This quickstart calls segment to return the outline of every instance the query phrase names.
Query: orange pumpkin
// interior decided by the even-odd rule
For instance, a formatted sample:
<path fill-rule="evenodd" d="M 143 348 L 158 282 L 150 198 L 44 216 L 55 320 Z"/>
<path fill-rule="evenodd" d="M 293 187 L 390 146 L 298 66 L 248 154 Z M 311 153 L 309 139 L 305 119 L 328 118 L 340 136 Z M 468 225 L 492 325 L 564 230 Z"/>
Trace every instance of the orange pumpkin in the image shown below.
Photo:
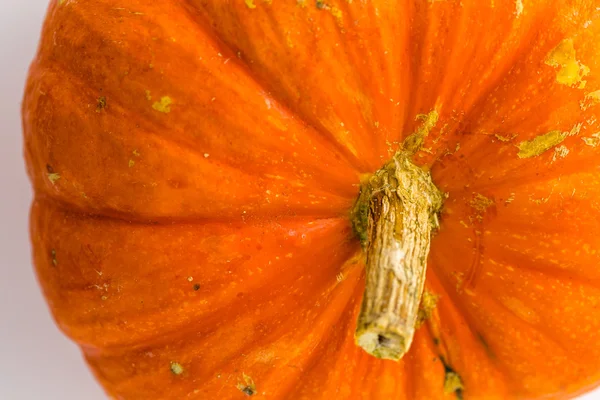
<path fill-rule="evenodd" d="M 589 390 L 600 382 L 600 223 L 600 3 L 595 0 L 353 0 L 99 0 L 53 0 L 25 92 L 23 115 L 27 166 L 36 194 L 31 213 L 31 233 L 38 277 L 59 328 L 79 344 L 93 372 L 113 399 L 344 399 L 565 399 Z"/>

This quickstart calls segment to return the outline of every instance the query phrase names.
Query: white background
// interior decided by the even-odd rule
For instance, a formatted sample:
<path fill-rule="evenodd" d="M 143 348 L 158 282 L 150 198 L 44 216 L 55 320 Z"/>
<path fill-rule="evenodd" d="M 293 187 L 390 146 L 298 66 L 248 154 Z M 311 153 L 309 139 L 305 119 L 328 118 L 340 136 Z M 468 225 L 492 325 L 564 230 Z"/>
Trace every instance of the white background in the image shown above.
<path fill-rule="evenodd" d="M 77 348 L 64 337 L 53 324 L 40 292 L 31 266 L 28 236 L 28 214 L 31 194 L 22 159 L 22 147 L 20 117 L 20 102 L 28 65 L 35 51 L 43 18 L 48 0 L 0 0 L 0 337 L 0 400 L 101 400 L 106 398 L 86 368 Z M 600 390 L 581 398 L 587 400 L 600 400 Z"/>

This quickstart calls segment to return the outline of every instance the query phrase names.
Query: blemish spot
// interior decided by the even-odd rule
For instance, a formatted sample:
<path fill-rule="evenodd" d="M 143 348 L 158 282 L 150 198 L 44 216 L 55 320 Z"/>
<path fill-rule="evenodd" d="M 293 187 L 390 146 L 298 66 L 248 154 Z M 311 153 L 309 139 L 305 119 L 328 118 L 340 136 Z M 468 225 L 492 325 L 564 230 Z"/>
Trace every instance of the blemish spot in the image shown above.
<path fill-rule="evenodd" d="M 53 249 L 51 251 L 51 261 L 54 267 L 55 267 L 59 264 L 58 263 L 56 256 L 56 251 L 57 250 Z"/>
<path fill-rule="evenodd" d="M 598 147 L 596 146 L 600 145 L 600 132 L 599 132 L 592 134 L 591 137 L 586 137 L 582 138 L 582 139 L 586 145 L 593 147 Z"/>
<path fill-rule="evenodd" d="M 153 109 L 159 112 L 165 113 L 169 113 L 172 109 L 170 107 L 173 102 L 171 98 L 168 96 L 163 96 L 165 97 L 161 97 L 160 101 L 154 103 L 152 106 Z"/>
<path fill-rule="evenodd" d="M 170 367 L 171 372 L 175 375 L 181 375 L 184 371 L 184 369 L 182 365 L 176 362 L 171 362 Z"/>
<path fill-rule="evenodd" d="M 517 18 L 523 13 L 524 9 L 523 0 L 516 0 L 515 7 L 516 5 L 516 16 Z"/>
<path fill-rule="evenodd" d="M 193 285 L 193 289 L 194 291 L 198 291 L 200 288 L 200 284 L 197 284 L 197 283 Z"/>
<path fill-rule="evenodd" d="M 586 95 L 584 99 L 580 102 L 580 106 L 583 111 L 585 111 L 592 106 L 599 104 L 600 104 L 600 90 L 596 90 L 598 91 L 591 92 L 587 94 Z"/>
<path fill-rule="evenodd" d="M 445 371 L 444 388 L 444 394 L 450 394 L 454 393 L 458 399 L 462 399 L 462 394 L 464 387 L 462 380 L 458 374 L 453 370 L 447 366 L 445 366 L 446 372 Z"/>
<path fill-rule="evenodd" d="M 560 68 L 557 72 L 556 77 L 556 81 L 561 84 L 569 86 L 573 86 L 579 84 L 579 88 L 585 87 L 586 82 L 582 79 L 589 74 L 590 70 L 587 66 L 580 63 L 576 58 L 576 52 L 574 46 L 573 39 L 566 39 L 561 42 L 550 52 L 546 58 L 545 63 L 551 67 Z"/>
<path fill-rule="evenodd" d="M 256 7 L 256 5 L 255 5 L 253 0 L 245 0 L 245 2 L 246 6 L 250 9 L 255 9 Z"/>
<path fill-rule="evenodd" d="M 61 177 L 61 175 L 57 173 L 48 173 L 47 176 L 49 180 L 52 184 L 55 184 Z"/>
<path fill-rule="evenodd" d="M 483 195 L 478 193 L 474 193 L 474 197 L 471 200 L 469 204 L 470 206 L 480 213 L 485 213 L 487 209 L 495 204 L 494 200 L 490 199 Z"/>
<path fill-rule="evenodd" d="M 496 139 L 497 139 L 502 142 L 508 142 L 517 137 L 519 135 L 515 134 L 511 136 L 503 136 L 499 134 L 495 134 Z"/>
<path fill-rule="evenodd" d="M 146 90 L 145 93 L 146 98 L 148 101 L 152 100 L 152 96 L 150 90 Z"/>
<path fill-rule="evenodd" d="M 417 129 L 414 133 L 407 137 L 403 145 L 404 148 L 411 153 L 415 153 L 417 151 L 421 149 L 424 139 L 424 138 L 428 136 L 432 129 L 436 126 L 439 119 L 439 113 L 435 109 L 430 112 L 426 114 L 420 114 L 416 116 L 416 120 L 423 122 Z"/>
<path fill-rule="evenodd" d="M 565 158 L 569 153 L 569 149 L 565 146 L 564 145 L 560 145 L 560 146 L 555 147 L 553 156 L 552 161 L 553 162 L 561 158 Z"/>
<path fill-rule="evenodd" d="M 518 156 L 520 159 L 535 157 L 547 151 L 562 142 L 567 135 L 557 130 L 554 130 L 542 135 L 538 136 L 533 139 L 528 141 L 524 141 L 517 145 L 519 149 Z"/>
<path fill-rule="evenodd" d="M 131 159 L 130 159 L 128 163 L 129 168 L 131 168 L 135 165 L 135 161 Z"/>
<path fill-rule="evenodd" d="M 97 103 L 96 112 L 100 112 L 105 109 L 107 105 L 107 101 L 105 96 L 102 96 L 97 99 Z"/>
<path fill-rule="evenodd" d="M 244 372 L 243 377 L 244 383 L 239 383 L 237 384 L 237 388 L 245 394 L 249 396 L 253 396 L 256 392 L 256 386 L 252 378 L 247 375 Z"/>

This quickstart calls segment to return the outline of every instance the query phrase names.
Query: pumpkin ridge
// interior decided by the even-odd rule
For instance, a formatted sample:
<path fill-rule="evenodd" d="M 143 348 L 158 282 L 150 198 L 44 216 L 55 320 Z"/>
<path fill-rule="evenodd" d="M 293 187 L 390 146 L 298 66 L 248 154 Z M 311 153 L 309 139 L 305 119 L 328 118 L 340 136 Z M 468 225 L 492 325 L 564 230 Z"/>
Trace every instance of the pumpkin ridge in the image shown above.
<path fill-rule="evenodd" d="M 346 161 L 360 172 L 365 173 L 370 171 L 370 168 L 356 156 L 349 151 L 348 148 L 334 138 L 328 130 L 322 126 L 309 122 L 308 119 L 286 101 L 278 96 L 273 95 L 267 83 L 266 83 L 256 75 L 242 57 L 232 57 L 234 60 L 256 84 L 264 89 L 264 93 L 269 93 L 269 97 L 276 101 L 281 108 L 288 111 L 290 115 L 297 116 L 305 125 L 309 126 L 330 144 L 336 150 L 344 157 Z M 191 8 L 200 14 L 200 10 L 190 2 L 193 0 L 184 0 L 182 7 L 188 14 L 191 20 L 195 22 L 199 29 L 207 35 L 217 46 L 226 48 L 227 52 L 232 55 L 236 54 L 232 46 L 224 40 L 220 38 L 216 31 L 207 23 L 203 23 L 204 16 L 193 16 L 189 9 Z"/>

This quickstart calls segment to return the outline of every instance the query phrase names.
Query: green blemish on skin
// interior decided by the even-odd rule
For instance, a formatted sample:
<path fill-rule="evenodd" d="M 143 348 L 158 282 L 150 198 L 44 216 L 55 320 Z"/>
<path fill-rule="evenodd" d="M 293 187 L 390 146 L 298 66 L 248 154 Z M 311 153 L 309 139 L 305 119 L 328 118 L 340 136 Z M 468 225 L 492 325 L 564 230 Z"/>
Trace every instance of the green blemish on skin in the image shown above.
<path fill-rule="evenodd" d="M 245 3 L 247 7 L 251 9 L 255 9 L 256 7 L 256 5 L 255 5 L 253 0 L 245 0 Z"/>
<path fill-rule="evenodd" d="M 549 150 L 563 141 L 567 135 L 565 133 L 555 130 L 542 135 L 538 136 L 533 139 L 528 141 L 524 141 L 517 145 L 519 149 L 518 156 L 520 159 L 535 157 Z"/>
<path fill-rule="evenodd" d="M 61 178 L 60 174 L 56 173 L 48 173 L 47 178 L 48 176 L 49 181 L 53 184 L 54 184 Z"/>
<path fill-rule="evenodd" d="M 244 372 L 243 377 L 244 383 L 239 383 L 237 384 L 237 388 L 245 394 L 249 396 L 253 396 L 256 392 L 256 386 L 252 378 L 247 375 Z"/>
<path fill-rule="evenodd" d="M 156 102 L 152 105 L 152 108 L 157 111 L 164 113 L 169 113 L 171 110 L 170 106 L 173 102 L 171 98 L 168 96 L 163 96 L 165 97 L 161 97 L 160 101 Z"/>
<path fill-rule="evenodd" d="M 444 384 L 444 394 L 450 394 L 454 393 L 460 400 L 462 397 L 462 392 L 464 388 L 462 381 L 460 377 L 456 372 L 452 371 L 446 371 L 445 375 Z"/>
<path fill-rule="evenodd" d="M 576 58 L 576 52 L 574 46 L 573 39 L 566 39 L 561 42 L 550 52 L 546 58 L 545 63 L 551 67 L 560 68 L 557 72 L 556 77 L 556 81 L 561 84 L 569 86 L 573 86 L 579 84 L 578 88 L 583 88 L 587 82 L 582 79 L 590 73 L 590 69 L 586 66 L 580 63 Z"/>
<path fill-rule="evenodd" d="M 184 369 L 182 365 L 176 362 L 171 362 L 170 367 L 171 372 L 175 375 L 181 375 L 184 371 Z"/>
<path fill-rule="evenodd" d="M 102 96 L 97 99 L 97 103 L 96 112 L 100 112 L 105 109 L 107 105 L 107 101 L 105 96 Z"/>

